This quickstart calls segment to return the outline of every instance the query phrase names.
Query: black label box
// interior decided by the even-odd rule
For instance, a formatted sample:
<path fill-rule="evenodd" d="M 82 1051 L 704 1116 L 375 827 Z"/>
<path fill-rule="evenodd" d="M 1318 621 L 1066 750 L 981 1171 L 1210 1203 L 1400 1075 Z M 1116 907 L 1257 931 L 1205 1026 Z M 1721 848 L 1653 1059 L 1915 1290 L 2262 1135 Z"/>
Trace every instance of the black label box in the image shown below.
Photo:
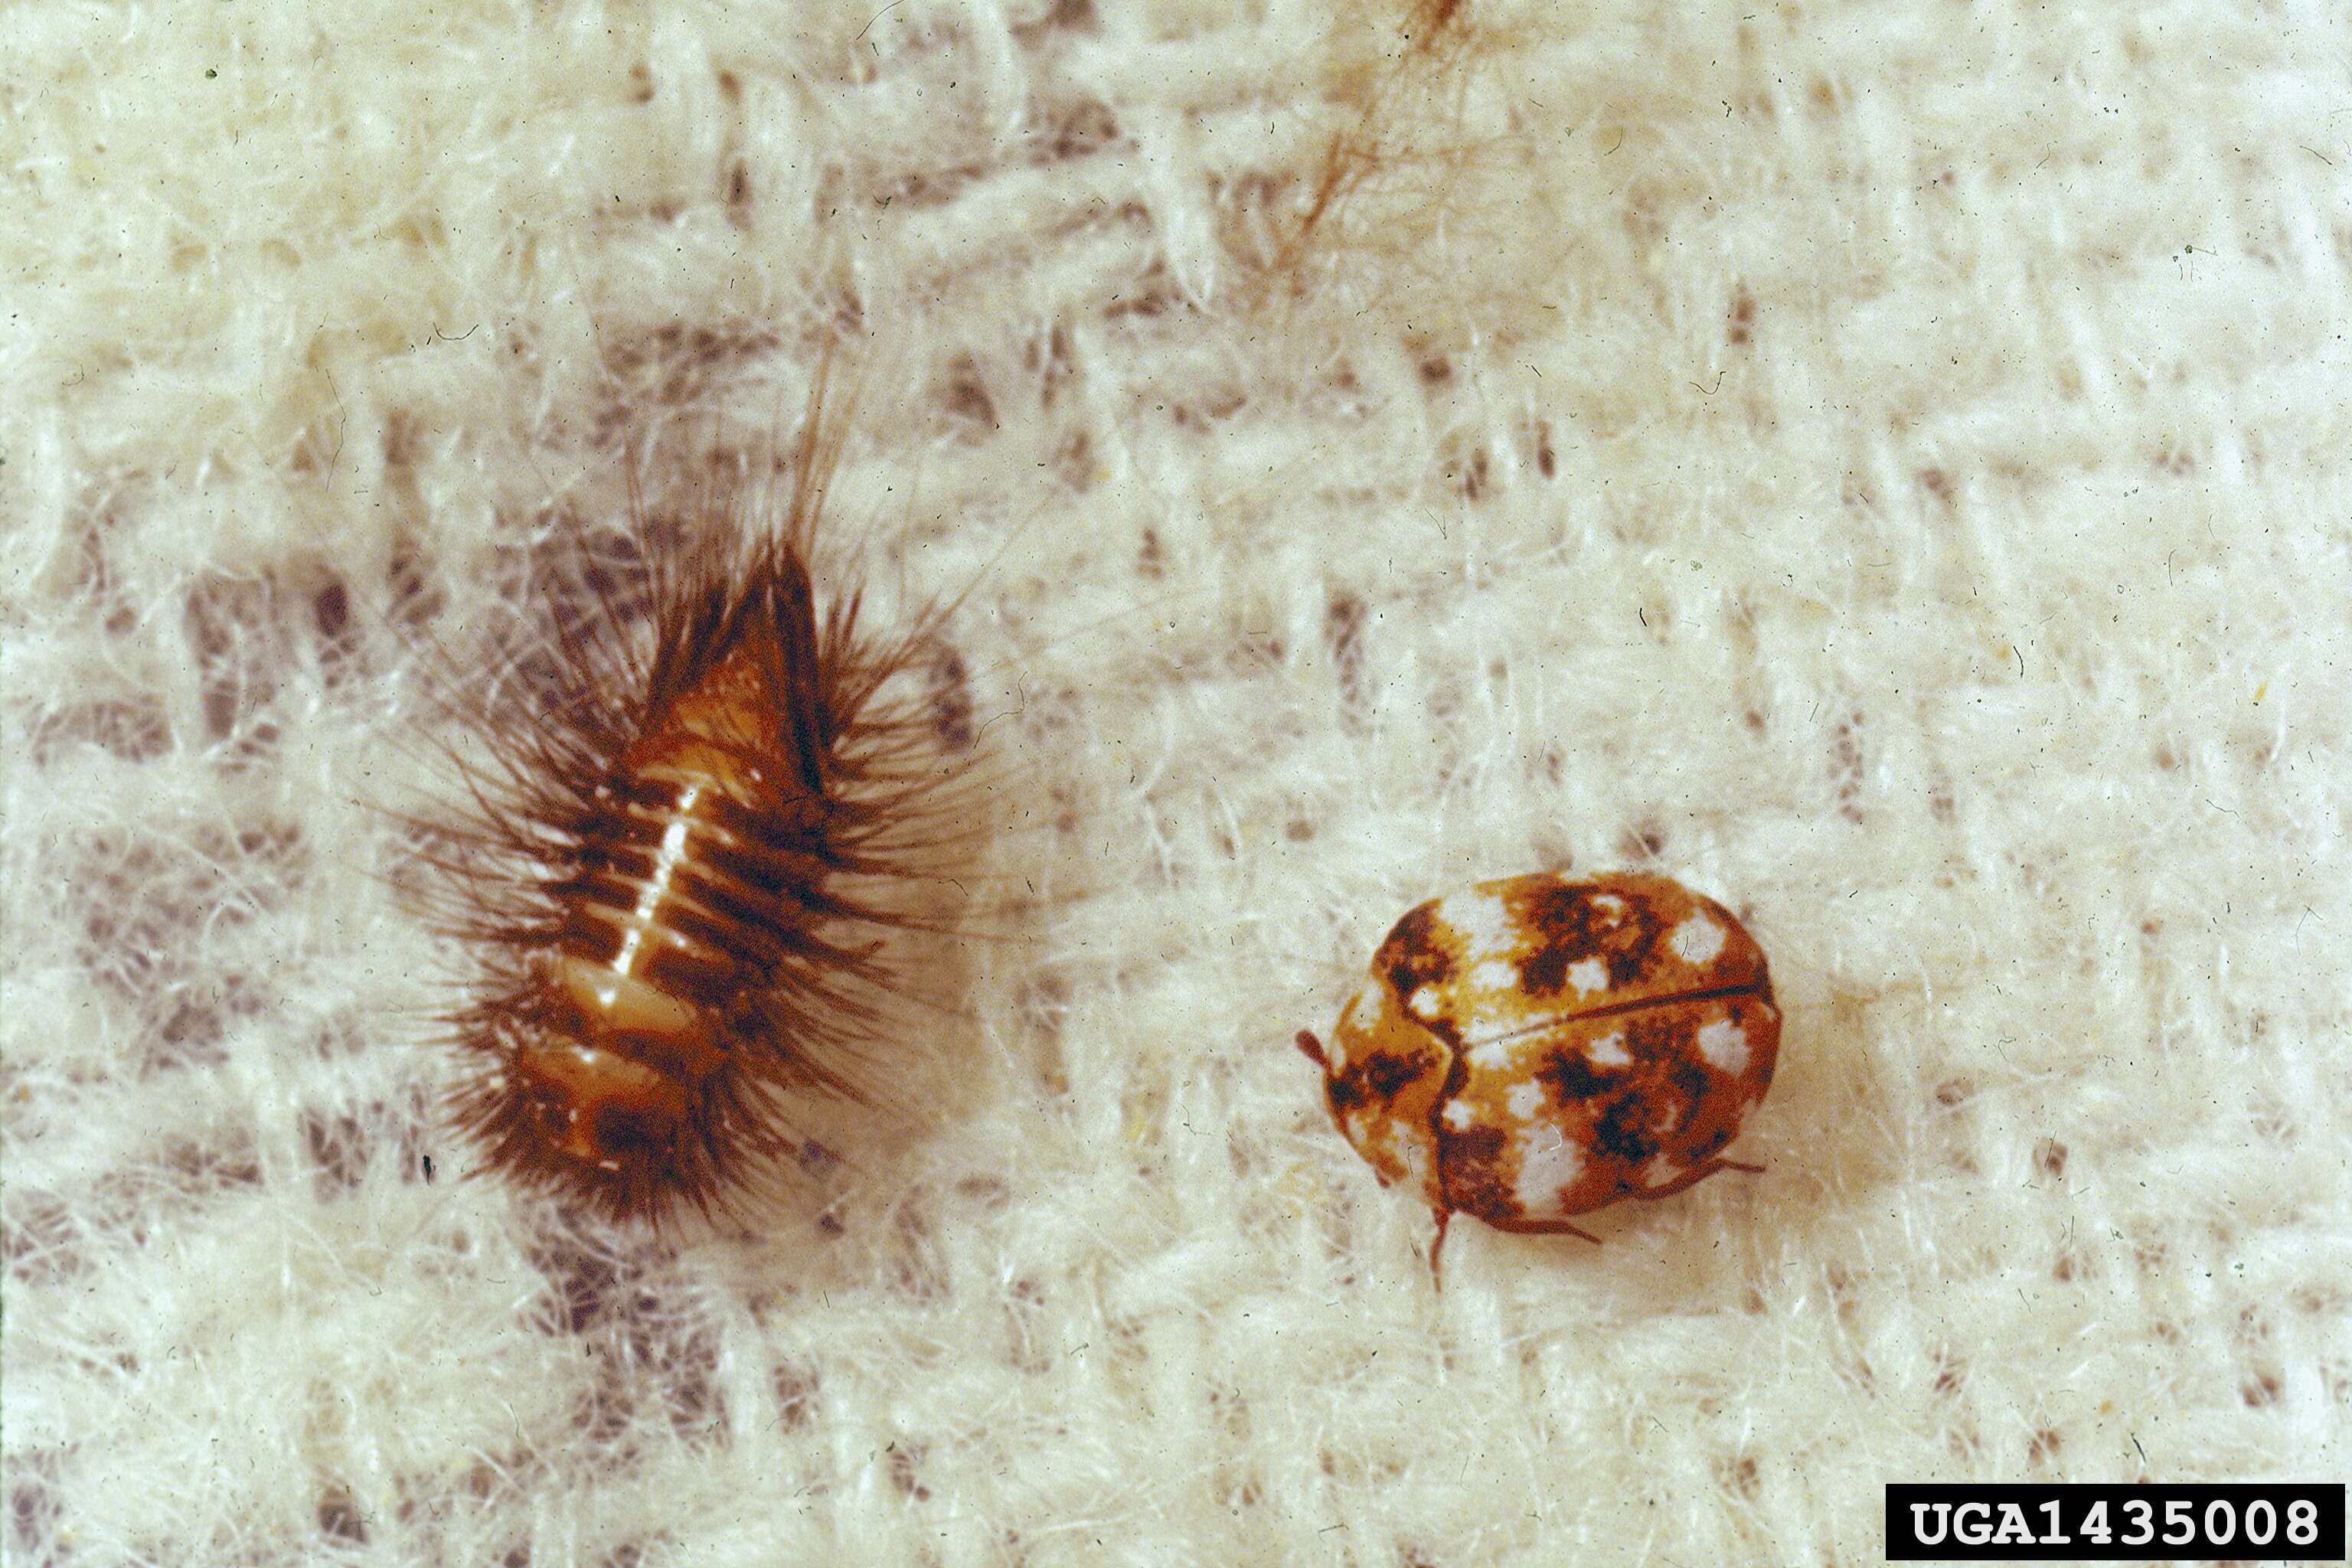
<path fill-rule="evenodd" d="M 2027 1559 L 2086 1561 L 2217 1556 L 2300 1562 L 2338 1560 L 2346 1555 L 2345 1487 L 2340 1483 L 2120 1485 L 2084 1484 L 1948 1485 L 1892 1483 L 1885 1487 L 1885 1554 L 1890 1561 L 1989 1562 Z"/>

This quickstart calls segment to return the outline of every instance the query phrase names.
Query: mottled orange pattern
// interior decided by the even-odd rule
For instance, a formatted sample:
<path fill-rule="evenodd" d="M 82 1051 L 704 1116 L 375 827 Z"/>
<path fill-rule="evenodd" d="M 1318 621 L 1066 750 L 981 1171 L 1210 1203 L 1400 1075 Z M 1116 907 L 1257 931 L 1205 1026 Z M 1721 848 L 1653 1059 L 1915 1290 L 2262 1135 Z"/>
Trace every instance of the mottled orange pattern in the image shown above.
<path fill-rule="evenodd" d="M 1338 1127 L 1387 1183 L 1412 1185 L 1444 1220 L 1464 1211 L 1507 1230 L 1584 1234 L 1570 1219 L 1626 1197 L 1662 1198 L 1735 1163 L 1720 1156 L 1771 1083 L 1780 1022 L 1762 951 L 1724 907 L 1663 877 L 1623 873 L 1580 880 L 1536 874 L 1479 884 L 1421 905 L 1402 918 L 1378 949 L 1367 981 L 1345 1008 L 1328 1049 L 1309 1033 L 1298 1043 L 1326 1071 L 1328 1100 Z"/>

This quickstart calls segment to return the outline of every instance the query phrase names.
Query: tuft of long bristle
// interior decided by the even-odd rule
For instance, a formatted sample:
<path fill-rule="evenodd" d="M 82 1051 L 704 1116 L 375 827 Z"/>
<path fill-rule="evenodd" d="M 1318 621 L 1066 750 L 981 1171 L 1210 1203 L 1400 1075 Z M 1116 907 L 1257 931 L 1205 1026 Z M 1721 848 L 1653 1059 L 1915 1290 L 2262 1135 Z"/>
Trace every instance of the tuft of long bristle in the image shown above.
<path fill-rule="evenodd" d="M 866 1099 L 871 1079 L 859 1071 L 890 1011 L 893 933 L 935 927 L 920 894 L 939 883 L 942 851 L 959 836 L 953 773 L 929 714 L 898 679 L 935 639 L 946 607 L 934 604 L 887 636 L 870 627 L 853 573 L 827 570 L 817 551 L 825 489 L 840 454 L 844 418 L 824 406 L 823 376 L 772 507 L 741 480 L 711 481 L 689 510 L 682 547 L 660 548 L 639 509 L 639 563 L 618 577 L 589 572 L 589 590 L 535 648 L 508 656 L 451 695 L 448 707 L 480 733 L 486 759 L 463 762 L 462 802 L 432 827 L 440 925 L 467 947 L 478 973 L 446 1022 L 465 1067 L 448 1109 L 492 1173 L 619 1219 L 651 1222 L 739 1211 L 798 1146 L 787 1124 L 791 1097 L 806 1092 Z"/>
<path fill-rule="evenodd" d="M 1405 0 L 1394 16 L 1375 23 L 1354 12 L 1335 13 L 1334 28 L 1347 43 L 1360 47 L 1369 37 L 1384 45 L 1381 66 L 1346 75 L 1358 79 L 1340 97 L 1353 100 L 1353 110 L 1328 134 L 1306 177 L 1289 194 L 1288 205 L 1257 230 L 1237 229 L 1232 240 L 1250 282 L 1247 297 L 1254 310 L 1286 294 L 1295 297 L 1322 287 L 1322 263 L 1339 247 L 1340 218 L 1365 188 L 1413 157 L 1400 139 L 1399 123 L 1409 119 L 1412 107 L 1478 50 L 1481 32 L 1469 16 L 1470 0 Z"/>

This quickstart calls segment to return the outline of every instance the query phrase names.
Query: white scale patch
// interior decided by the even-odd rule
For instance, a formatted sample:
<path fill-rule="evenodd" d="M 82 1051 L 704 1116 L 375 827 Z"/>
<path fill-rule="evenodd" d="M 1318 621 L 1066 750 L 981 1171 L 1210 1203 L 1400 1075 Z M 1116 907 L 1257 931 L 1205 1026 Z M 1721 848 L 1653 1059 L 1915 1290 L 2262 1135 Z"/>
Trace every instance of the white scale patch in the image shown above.
<path fill-rule="evenodd" d="M 1447 1125 L 1458 1131 L 1466 1130 L 1474 1124 L 1476 1116 L 1473 1107 L 1465 1101 L 1457 1100 L 1447 1102 L 1443 1112 L 1443 1117 Z"/>
<path fill-rule="evenodd" d="M 1435 911 L 1437 919 L 1458 932 L 1465 941 L 1464 959 L 1483 960 L 1508 955 L 1518 942 L 1519 931 L 1500 898 L 1478 892 L 1464 892 L 1444 897 Z"/>
<path fill-rule="evenodd" d="M 1421 987 L 1413 993 L 1408 1005 L 1412 1012 L 1424 1020 L 1437 1016 L 1444 1010 L 1444 1001 L 1439 993 L 1439 988 L 1433 985 Z"/>
<path fill-rule="evenodd" d="M 1722 926 L 1704 914 L 1693 914 L 1675 928 L 1668 941 L 1672 951 L 1685 963 L 1695 966 L 1703 966 L 1711 963 L 1722 952 L 1727 935 Z"/>
<path fill-rule="evenodd" d="M 1524 1215 L 1528 1218 L 1551 1219 L 1565 1217 L 1561 1202 L 1563 1192 L 1580 1178 L 1584 1165 L 1582 1151 L 1568 1142 L 1558 1129 L 1544 1122 L 1532 1125 L 1518 1141 L 1518 1173 L 1514 1194 Z"/>
<path fill-rule="evenodd" d="M 1723 1019 L 1704 1026 L 1696 1032 L 1696 1042 L 1701 1056 L 1709 1065 L 1727 1074 L 1738 1076 L 1746 1071 L 1749 1058 L 1748 1042 L 1743 1027 L 1732 1020 Z"/>
<path fill-rule="evenodd" d="M 1517 990 L 1518 978 L 1517 967 L 1511 963 L 1498 959 L 1491 959 L 1478 964 L 1469 972 L 1466 980 L 1470 985 L 1492 992 L 1509 992 Z"/>
<path fill-rule="evenodd" d="M 1506 1107 L 1508 1113 L 1517 1122 L 1532 1121 L 1538 1110 L 1545 1104 L 1546 1091 L 1541 1082 L 1523 1081 L 1513 1086 L 1506 1097 Z"/>
<path fill-rule="evenodd" d="M 1507 1041 L 1490 1041 L 1472 1047 L 1465 1054 L 1465 1058 L 1473 1068 L 1483 1071 L 1498 1072 L 1511 1065 L 1515 1054 Z"/>
<path fill-rule="evenodd" d="M 1570 966 L 1566 974 L 1567 982 L 1583 994 L 1592 994 L 1607 991 L 1609 984 L 1607 968 L 1598 958 L 1585 958 Z"/>
<path fill-rule="evenodd" d="M 1596 1066 L 1617 1068 L 1630 1067 L 1633 1061 L 1625 1047 L 1623 1032 L 1618 1031 L 1606 1036 L 1589 1046 L 1585 1054 L 1589 1062 Z"/>
<path fill-rule="evenodd" d="M 1622 915 L 1626 908 L 1624 900 L 1617 895 L 1604 893 L 1594 896 L 1591 900 L 1591 906 L 1613 916 Z"/>
<path fill-rule="evenodd" d="M 1653 1190 L 1667 1185 L 1684 1173 L 1685 1168 L 1667 1156 L 1659 1155 L 1654 1157 L 1641 1170 L 1640 1178 L 1644 1188 Z"/>
<path fill-rule="evenodd" d="M 1456 993 L 1456 1025 L 1466 1037 L 1510 1032 L 1522 1021 L 1524 1005 L 1516 967 L 1508 963 L 1491 961 L 1479 964 L 1468 973 L 1468 983 Z"/>

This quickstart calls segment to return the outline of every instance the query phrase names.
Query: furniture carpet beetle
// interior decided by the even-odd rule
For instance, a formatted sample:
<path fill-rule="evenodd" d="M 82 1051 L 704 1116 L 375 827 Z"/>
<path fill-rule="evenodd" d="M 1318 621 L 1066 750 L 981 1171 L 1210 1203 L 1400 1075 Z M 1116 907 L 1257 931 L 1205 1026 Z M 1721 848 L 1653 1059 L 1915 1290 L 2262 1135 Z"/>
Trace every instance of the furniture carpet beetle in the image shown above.
<path fill-rule="evenodd" d="M 1626 873 L 1573 880 L 1541 872 L 1480 883 L 1417 906 L 1398 921 L 1375 952 L 1368 979 L 1344 1007 L 1328 1048 L 1307 1030 L 1296 1042 L 1326 1073 L 1328 1102 L 1339 1129 L 1387 1184 L 1404 1184 L 1432 1205 L 1438 1229 L 1429 1255 L 1434 1274 L 1451 1215 L 1465 1212 L 1504 1231 L 1592 1237 L 1571 1219 L 1625 1198 L 1663 1199 L 1725 1169 L 1761 1170 L 1721 1156 L 1773 1078 L 1780 1021 L 1762 950 L 1724 907 L 1663 877 Z"/>

